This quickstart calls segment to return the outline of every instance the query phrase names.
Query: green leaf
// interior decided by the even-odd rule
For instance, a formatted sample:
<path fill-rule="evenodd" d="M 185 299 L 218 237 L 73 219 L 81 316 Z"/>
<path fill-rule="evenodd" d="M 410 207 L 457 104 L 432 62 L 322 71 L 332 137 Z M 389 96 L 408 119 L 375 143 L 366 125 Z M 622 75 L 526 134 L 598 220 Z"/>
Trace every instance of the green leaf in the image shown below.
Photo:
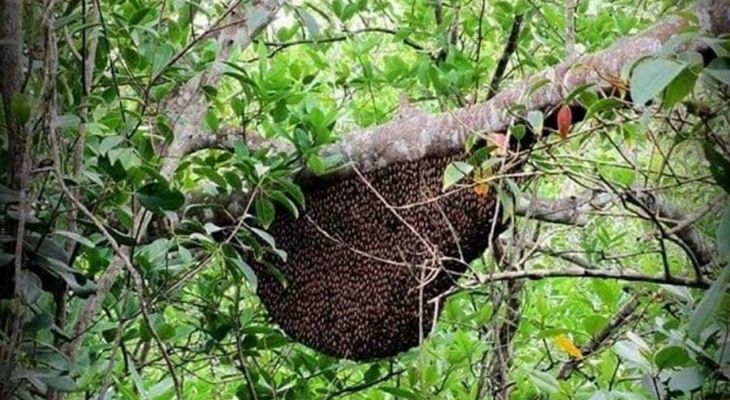
<path fill-rule="evenodd" d="M 295 218 L 299 218 L 299 211 L 294 203 L 280 191 L 275 191 L 270 194 L 271 199 L 272 199 L 279 204 L 285 207 Z"/>
<path fill-rule="evenodd" d="M 41 330 L 47 329 L 53 326 L 54 320 L 50 314 L 46 313 L 42 313 L 34 316 L 31 320 L 27 322 L 23 325 L 23 329 L 26 334 L 33 334 Z"/>
<path fill-rule="evenodd" d="M 725 84 L 726 85 L 730 86 L 730 58 L 723 57 L 713 60 L 703 71 L 715 79 Z"/>
<path fill-rule="evenodd" d="M 42 291 L 42 283 L 40 278 L 34 273 L 24 269 L 20 273 L 20 278 L 16 279 L 19 290 L 20 297 L 25 304 L 32 304 L 36 302 L 40 296 Z"/>
<path fill-rule="evenodd" d="M 244 142 L 240 140 L 236 140 L 234 143 L 234 150 L 236 157 L 239 161 L 244 161 L 249 159 L 250 157 L 250 153 L 248 148 Z"/>
<path fill-rule="evenodd" d="M 680 391 L 687 394 L 701 387 L 706 379 L 696 367 L 689 367 L 676 372 L 671 373 L 669 379 L 668 386 L 671 391 Z"/>
<path fill-rule="evenodd" d="M 63 230 L 58 230 L 53 232 L 57 235 L 63 236 L 81 244 L 89 248 L 94 248 L 95 244 L 87 238 L 77 233 Z"/>
<path fill-rule="evenodd" d="M 295 200 L 300 208 L 304 208 L 305 204 L 305 198 L 304 194 L 299 186 L 293 183 L 288 181 L 283 180 L 278 182 L 282 187 L 289 195 L 289 196 Z"/>
<path fill-rule="evenodd" d="M 684 365 L 689 361 L 689 354 L 685 349 L 679 346 L 666 346 L 657 352 L 654 357 L 654 360 L 657 366 L 661 369 L 666 369 L 673 368 Z"/>
<path fill-rule="evenodd" d="M 588 109 L 586 119 L 591 117 L 602 113 L 605 111 L 611 110 L 616 108 L 622 106 L 623 103 L 619 100 L 615 98 L 605 98 L 597 101 L 592 104 Z"/>
<path fill-rule="evenodd" d="M 710 171 L 715 181 L 725 192 L 730 193 L 730 162 L 717 151 L 715 149 L 712 144 L 704 141 L 703 146 L 706 159 L 710 162 Z"/>
<path fill-rule="evenodd" d="M 229 243 L 225 243 L 222 247 L 223 252 L 226 259 L 232 266 L 236 267 L 237 271 L 241 272 L 248 282 L 252 284 L 253 287 L 256 287 L 258 283 L 257 277 L 251 266 L 244 261 L 240 256 L 238 252 Z"/>
<path fill-rule="evenodd" d="M 268 228 L 274 219 L 275 213 L 275 209 L 273 203 L 269 200 L 265 198 L 258 198 L 255 203 L 255 212 L 258 220 L 262 227 Z"/>
<path fill-rule="evenodd" d="M 557 379 L 550 374 L 542 371 L 534 370 L 529 372 L 528 376 L 531 382 L 541 391 L 550 394 L 558 393 L 560 389 Z"/>
<path fill-rule="evenodd" d="M 212 132 L 216 132 L 219 130 L 220 124 L 220 120 L 217 115 L 213 110 L 209 110 L 205 115 L 205 121 L 206 125 L 209 129 Z"/>
<path fill-rule="evenodd" d="M 542 111 L 536 111 L 534 110 L 527 113 L 527 120 L 535 133 L 538 134 L 543 131 L 544 119 L 544 115 Z"/>
<path fill-rule="evenodd" d="M 627 340 L 622 340 L 615 343 L 614 350 L 618 356 L 626 362 L 640 368 L 643 372 L 651 371 L 651 365 L 648 359 L 643 355 L 639 346 L 634 342 Z"/>
<path fill-rule="evenodd" d="M 693 314 L 689 325 L 688 332 L 691 338 L 695 339 L 699 339 L 702 330 L 711 322 L 726 293 L 730 276 L 730 264 L 727 264 L 723 269 L 717 279 L 706 293 L 700 303 L 695 310 Z"/>
<path fill-rule="evenodd" d="M 308 167 L 315 175 L 320 176 L 326 173 L 326 166 L 323 160 L 320 156 L 314 154 L 308 157 L 307 163 Z"/>
<path fill-rule="evenodd" d="M 396 387 L 386 386 L 379 389 L 394 396 L 398 399 L 412 399 L 416 400 L 419 397 L 411 391 L 401 387 Z"/>
<path fill-rule="evenodd" d="M 21 125 L 25 125 L 29 121 L 31 117 L 31 98 L 23 93 L 15 93 L 11 101 L 11 105 L 10 110 L 13 117 L 17 123 Z"/>
<path fill-rule="evenodd" d="M 473 166 L 464 162 L 458 161 L 451 163 L 446 167 L 443 178 L 443 185 L 442 189 L 445 191 L 452 186 L 471 173 L 473 169 Z"/>
<path fill-rule="evenodd" d="M 303 21 L 308 33 L 308 36 L 313 38 L 318 36 L 320 31 L 320 27 L 317 21 L 312 15 L 305 11 L 299 9 L 299 13 Z"/>
<path fill-rule="evenodd" d="M 689 68 L 687 68 L 678 75 L 666 88 L 664 95 L 663 107 L 666 109 L 670 108 L 682 101 L 691 93 L 695 87 L 696 82 L 699 76 Z"/>
<path fill-rule="evenodd" d="M 20 196 L 19 192 L 15 191 L 4 185 L 0 184 L 0 203 L 14 203 L 20 201 Z"/>
<path fill-rule="evenodd" d="M 119 135 L 109 136 L 104 138 L 98 147 L 98 153 L 101 155 L 105 155 L 110 150 L 114 148 L 124 141 L 126 137 Z"/>
<path fill-rule="evenodd" d="M 70 392 L 76 390 L 76 384 L 69 376 L 65 375 L 51 375 L 49 376 L 44 376 L 40 378 L 48 387 L 56 390 L 62 392 Z"/>
<path fill-rule="evenodd" d="M 168 188 L 165 184 L 158 182 L 153 182 L 143 186 L 137 191 L 136 196 L 140 203 L 147 209 L 156 213 L 161 213 L 164 211 L 173 211 L 178 209 L 184 205 L 185 200 L 184 196 L 180 191 Z"/>
<path fill-rule="evenodd" d="M 688 65 L 682 64 L 675 61 L 664 59 L 649 59 L 640 62 L 633 70 L 630 82 L 630 87 L 631 97 L 636 104 L 643 104 L 655 97 L 671 83 Z"/>
<path fill-rule="evenodd" d="M 72 114 L 64 114 L 66 115 L 57 116 L 53 121 L 53 126 L 60 129 L 69 128 L 75 128 L 79 126 L 82 120 L 77 116 Z"/>
<path fill-rule="evenodd" d="M 726 207 L 722 215 L 720 222 L 717 229 L 716 234 L 718 249 L 719 254 L 727 260 L 730 260 L 730 204 L 726 206 Z"/>

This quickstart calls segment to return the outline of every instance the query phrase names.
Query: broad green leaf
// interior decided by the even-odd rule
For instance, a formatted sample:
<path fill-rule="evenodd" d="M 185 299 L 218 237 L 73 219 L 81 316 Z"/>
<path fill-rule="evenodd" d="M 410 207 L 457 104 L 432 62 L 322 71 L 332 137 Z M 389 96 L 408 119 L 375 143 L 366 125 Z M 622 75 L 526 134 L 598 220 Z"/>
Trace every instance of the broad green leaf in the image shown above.
<path fill-rule="evenodd" d="M 315 175 L 320 176 L 326 173 L 326 166 L 323 160 L 320 156 L 314 154 L 310 156 L 307 161 L 307 164 L 309 168 Z"/>
<path fill-rule="evenodd" d="M 63 236 L 81 244 L 89 248 L 94 248 L 95 244 L 87 238 L 77 233 L 63 230 L 57 230 L 52 233 L 58 235 Z"/>
<path fill-rule="evenodd" d="M 715 181 L 725 192 L 730 193 L 730 162 L 716 150 L 713 145 L 704 141 L 703 146 L 705 156 L 710 164 L 710 171 Z"/>
<path fill-rule="evenodd" d="M 299 186 L 291 182 L 284 180 L 278 182 L 281 186 L 289 195 L 293 199 L 294 199 L 300 208 L 304 208 L 305 204 L 305 198 L 304 194 Z"/>
<path fill-rule="evenodd" d="M 233 246 L 226 242 L 222 247 L 223 252 L 226 260 L 236 267 L 237 271 L 243 274 L 247 281 L 254 287 L 256 287 L 258 283 L 257 277 L 251 266 L 244 261 L 233 247 Z"/>
<path fill-rule="evenodd" d="M 666 346 L 657 352 L 654 357 L 654 360 L 656 364 L 660 369 L 675 368 L 686 364 L 689 360 L 689 354 L 685 349 L 679 346 Z"/>
<path fill-rule="evenodd" d="M 256 216 L 261 226 L 267 229 L 274 220 L 275 213 L 275 209 L 273 203 L 269 200 L 265 198 L 258 198 L 255 203 L 255 210 Z"/>
<path fill-rule="evenodd" d="M 42 283 L 40 278 L 34 273 L 24 269 L 20 272 L 20 277 L 17 282 L 21 298 L 26 305 L 34 304 L 40 296 L 42 291 Z"/>
<path fill-rule="evenodd" d="M 716 280 L 705 294 L 702 300 L 693 313 L 688 330 L 690 337 L 694 339 L 698 339 L 702 331 L 712 320 L 726 293 L 728 286 L 728 281 L 730 277 L 730 263 L 725 266 Z"/>
<path fill-rule="evenodd" d="M 79 126 L 82 120 L 77 116 L 72 114 L 64 114 L 66 115 L 61 115 L 54 118 L 53 123 L 54 127 L 59 129 L 70 128 L 75 128 Z"/>
<path fill-rule="evenodd" d="M 320 30 L 320 26 L 316 20 L 311 14 L 307 12 L 300 8 L 299 13 L 303 21 L 308 33 L 308 37 L 315 38 L 319 35 Z"/>
<path fill-rule="evenodd" d="M 244 142 L 240 140 L 236 140 L 234 143 L 234 151 L 236 156 L 238 160 L 243 161 L 248 160 L 250 157 L 250 153 L 248 148 Z"/>
<path fill-rule="evenodd" d="M 147 209 L 156 213 L 161 213 L 164 211 L 175 211 L 184 205 L 185 199 L 183 195 L 180 191 L 168 188 L 165 184 L 157 182 L 153 182 L 143 186 L 137 191 L 136 196 L 140 203 Z"/>
<path fill-rule="evenodd" d="M 280 191 L 271 192 L 270 197 L 272 200 L 286 208 L 295 218 L 299 218 L 299 211 L 294 203 Z"/>
<path fill-rule="evenodd" d="M 541 391 L 550 394 L 558 393 L 560 389 L 557 379 L 550 374 L 542 371 L 534 370 L 529 372 L 529 378 L 532 383 Z"/>
<path fill-rule="evenodd" d="M 622 106 L 624 104 L 618 99 L 609 97 L 607 98 L 601 99 L 595 102 L 588 108 L 587 113 L 586 119 L 587 119 L 593 116 L 598 115 L 606 111 L 615 109 Z"/>
<path fill-rule="evenodd" d="M 671 83 L 688 65 L 674 61 L 665 59 L 652 59 L 642 60 L 633 70 L 630 81 L 630 89 L 632 101 L 637 104 L 643 104 L 655 97 Z"/>
<path fill-rule="evenodd" d="M 47 375 L 40 378 L 48 387 L 56 390 L 60 392 L 70 392 L 76 390 L 76 385 L 74 381 L 69 376 L 65 375 Z"/>
<path fill-rule="evenodd" d="M 615 343 L 614 350 L 619 357 L 628 363 L 638 367 L 643 371 L 647 372 L 651 370 L 651 365 L 648 359 L 643 355 L 639 346 L 632 341 L 622 340 Z"/>
<path fill-rule="evenodd" d="M 686 98 L 693 90 L 698 77 L 698 75 L 689 68 L 687 68 L 678 75 L 666 88 L 664 95 L 663 107 L 667 109 L 672 107 Z"/>
<path fill-rule="evenodd" d="M 730 58 L 722 57 L 714 60 L 706 67 L 704 71 L 715 79 L 721 82 L 726 85 L 730 86 Z"/>
<path fill-rule="evenodd" d="M 705 381 L 705 377 L 696 367 L 689 367 L 676 372 L 671 373 L 669 379 L 668 386 L 671 391 L 680 391 L 687 394 L 701 387 Z"/>
<path fill-rule="evenodd" d="M 443 178 L 443 185 L 442 189 L 446 190 L 458 182 L 466 176 L 468 176 L 473 171 L 473 166 L 464 162 L 457 161 L 452 163 L 451 163 L 446 167 Z"/>
<path fill-rule="evenodd" d="M 211 132 L 216 132 L 219 130 L 220 124 L 220 120 L 217 115 L 213 110 L 209 110 L 205 115 L 204 119 L 207 127 Z"/>
<path fill-rule="evenodd" d="M 110 150 L 114 148 L 127 139 L 123 136 L 119 135 L 114 135 L 110 136 L 104 138 L 98 147 L 98 153 L 101 155 L 105 155 Z"/>

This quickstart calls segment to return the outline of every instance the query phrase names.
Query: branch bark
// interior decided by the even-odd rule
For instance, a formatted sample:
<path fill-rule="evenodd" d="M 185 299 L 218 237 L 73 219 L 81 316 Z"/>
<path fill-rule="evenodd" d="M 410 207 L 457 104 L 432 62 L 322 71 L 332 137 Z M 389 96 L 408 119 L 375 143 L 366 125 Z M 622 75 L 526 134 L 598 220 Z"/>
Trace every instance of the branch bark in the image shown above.
<path fill-rule="evenodd" d="M 0 7 L 0 54 L 0 91 L 2 95 L 5 128 L 8 132 L 8 153 L 10 157 L 10 169 L 7 183 L 10 188 L 16 189 L 20 188 L 20 179 L 22 167 L 22 156 L 25 152 L 26 140 L 18 124 L 14 122 L 11 113 L 11 103 L 14 96 L 20 92 L 23 80 L 21 64 L 22 50 L 22 0 L 2 0 L 2 7 Z"/>
<path fill-rule="evenodd" d="M 351 176 L 354 172 L 353 165 L 362 172 L 378 169 L 393 163 L 418 160 L 426 157 L 453 154 L 461 151 L 467 137 L 479 133 L 505 132 L 513 120 L 507 111 L 516 105 L 524 105 L 527 110 L 548 110 L 560 104 L 571 91 L 583 85 L 591 84 L 598 90 L 612 93 L 613 85 L 606 77 L 621 77 L 621 69 L 643 57 L 658 53 L 666 42 L 689 25 L 688 20 L 680 17 L 670 17 L 640 34 L 622 41 L 604 51 L 559 64 L 540 73 L 510 89 L 501 92 L 486 102 L 435 115 L 419 115 L 355 132 L 323 150 L 322 156 L 341 155 L 349 165 L 331 174 L 332 178 Z"/>
<path fill-rule="evenodd" d="M 608 193 L 588 193 L 577 196 L 572 196 L 553 200 L 534 197 L 521 197 L 517 199 L 515 206 L 515 214 L 521 216 L 546 222 L 570 225 L 575 226 L 585 226 L 589 220 L 591 210 L 599 209 L 609 204 L 615 200 L 615 196 Z"/>
<path fill-rule="evenodd" d="M 609 324 L 605 326 L 602 330 L 595 335 L 592 340 L 582 346 L 580 350 L 583 358 L 579 359 L 572 359 L 564 363 L 559 372 L 557 378 L 562 380 L 569 378 L 572 373 L 579 364 L 587 357 L 599 350 L 602 345 L 616 332 L 625 324 L 636 310 L 640 304 L 638 298 L 634 297 L 619 310 Z"/>
<path fill-rule="evenodd" d="M 224 72 L 223 62 L 227 60 L 234 45 L 244 48 L 251 44 L 252 38 L 262 31 L 274 19 L 282 4 L 281 0 L 259 0 L 253 2 L 251 7 L 247 8 L 242 19 L 238 22 L 218 31 L 218 45 L 220 49 L 212 68 L 202 75 L 195 77 L 173 93 L 165 105 L 175 123 L 173 128 L 175 136 L 172 142 L 164 151 L 165 156 L 160 173 L 167 178 L 172 176 L 181 159 L 188 151 L 189 142 L 193 142 L 204 133 L 200 125 L 207 109 L 204 96 L 201 90 L 203 86 L 217 84 Z M 73 359 L 83 339 L 84 335 L 98 312 L 103 300 L 124 268 L 125 260 L 131 257 L 131 248 L 124 245 L 97 282 L 97 292 L 85 302 L 73 330 L 74 339 L 65 349 L 67 354 Z M 153 215 L 146 212 L 136 215 L 134 226 L 135 236 L 139 239 L 144 237 Z M 232 7 L 227 11 L 232 14 Z M 233 6 L 239 5 L 237 1 Z"/>
<path fill-rule="evenodd" d="M 531 270 L 511 271 L 489 274 L 478 274 L 474 282 L 470 283 L 468 282 L 461 287 L 468 289 L 482 287 L 487 284 L 493 282 L 523 279 L 539 280 L 549 278 L 572 277 L 577 277 L 620 280 L 682 286 L 706 289 L 710 286 L 707 282 L 682 277 L 649 275 L 630 270 L 587 269 L 581 268 L 565 268 L 563 269 L 543 269 Z"/>

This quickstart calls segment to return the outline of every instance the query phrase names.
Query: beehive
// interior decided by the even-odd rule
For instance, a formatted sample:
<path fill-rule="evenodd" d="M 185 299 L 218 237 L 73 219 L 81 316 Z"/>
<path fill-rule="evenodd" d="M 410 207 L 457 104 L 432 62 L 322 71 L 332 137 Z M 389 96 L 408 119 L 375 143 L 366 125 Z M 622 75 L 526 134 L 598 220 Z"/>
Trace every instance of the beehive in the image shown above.
<path fill-rule="evenodd" d="M 305 190 L 306 208 L 298 219 L 280 212 L 269 231 L 274 237 L 278 247 L 288 254 L 287 262 L 276 266 L 286 278 L 286 287 L 261 264 L 253 264 L 259 278 L 258 293 L 273 321 L 295 340 L 328 355 L 356 360 L 368 360 L 389 357 L 417 345 L 419 341 L 419 319 L 423 324 L 424 337 L 430 332 L 434 317 L 434 304 L 427 302 L 453 286 L 457 274 L 465 270 L 465 264 L 456 262 L 432 263 L 443 256 L 473 260 L 485 250 L 494 210 L 495 197 L 477 194 L 473 189 L 457 189 L 442 193 L 443 170 L 455 157 L 439 157 L 392 165 L 364 174 L 364 179 L 357 175 L 341 180 L 310 185 Z M 420 289 L 423 265 L 438 269 L 436 277 Z"/>

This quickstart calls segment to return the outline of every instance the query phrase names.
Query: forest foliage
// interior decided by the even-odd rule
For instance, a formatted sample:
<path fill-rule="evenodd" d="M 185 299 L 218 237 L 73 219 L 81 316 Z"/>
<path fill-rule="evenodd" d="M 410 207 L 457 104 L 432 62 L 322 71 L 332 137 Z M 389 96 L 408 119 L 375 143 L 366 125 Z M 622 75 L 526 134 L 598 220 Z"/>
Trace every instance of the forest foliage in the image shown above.
<path fill-rule="evenodd" d="M 730 266 L 730 211 L 724 211 L 730 188 L 730 40 L 702 32 L 691 1 L 557 0 L 464 1 L 301 0 L 284 3 L 269 23 L 267 11 L 252 11 L 262 2 L 180 0 L 22 1 L 23 72 L 22 90 L 3 106 L 2 190 L 3 218 L 0 295 L 0 398 L 49 398 L 426 399 L 509 398 L 592 399 L 722 399 L 730 393 Z M 474 262 L 446 303 L 432 333 L 420 346 L 390 359 L 363 363 L 327 357 L 293 341 L 271 323 L 255 292 L 257 278 L 246 260 L 268 254 L 286 258 L 266 230 L 279 213 L 298 215 L 307 204 L 295 176 L 305 168 L 318 176 L 338 167 L 342 158 L 321 156 L 321 149 L 353 131 L 390 122 L 409 110 L 432 115 L 484 102 L 496 92 L 556 64 L 605 49 L 675 14 L 688 20 L 690 26 L 654 54 L 625 67 L 621 76 L 606 77 L 619 89 L 611 95 L 584 86 L 568 94 L 562 104 L 581 106 L 585 118 L 558 113 L 557 134 L 542 139 L 528 157 L 525 179 L 491 179 L 488 155 L 446 168 L 443 186 L 471 185 L 473 190 L 495 194 L 511 227 L 500 239 L 509 255 L 499 258 L 491 250 Z M 521 199 L 536 197 L 547 202 L 588 193 L 607 194 L 596 206 L 578 207 L 575 226 L 547 222 L 521 211 Z M 236 132 L 233 146 L 197 149 L 166 172 L 166 149 L 196 111 L 203 117 L 192 128 L 214 139 L 223 132 Z M 235 230 L 191 216 L 199 204 L 243 192 L 249 194 Z M 232 45 L 222 63 L 216 61 L 224 49 L 216 34 L 245 9 L 249 24 L 267 24 L 246 47 Z M 515 109 L 511 136 L 543 131 L 553 110 Z M 657 280 L 590 279 L 554 273 L 575 270 L 630 272 Z M 202 100 L 180 114 L 173 101 L 187 101 L 179 92 L 192 80 Z M 26 154 L 16 154 L 8 146 L 11 129 L 23 134 Z M 100 306 L 87 325 L 81 323 L 92 300 Z M 254 144 L 286 143 L 287 153 Z M 498 272 L 529 279 L 488 280 Z M 222 70 L 221 78 L 211 83 L 199 77 Z M 24 162 L 18 175 L 10 172 L 17 160 Z M 115 267 L 119 275 L 103 279 Z M 155 228 L 142 229 L 145 220 Z"/>

